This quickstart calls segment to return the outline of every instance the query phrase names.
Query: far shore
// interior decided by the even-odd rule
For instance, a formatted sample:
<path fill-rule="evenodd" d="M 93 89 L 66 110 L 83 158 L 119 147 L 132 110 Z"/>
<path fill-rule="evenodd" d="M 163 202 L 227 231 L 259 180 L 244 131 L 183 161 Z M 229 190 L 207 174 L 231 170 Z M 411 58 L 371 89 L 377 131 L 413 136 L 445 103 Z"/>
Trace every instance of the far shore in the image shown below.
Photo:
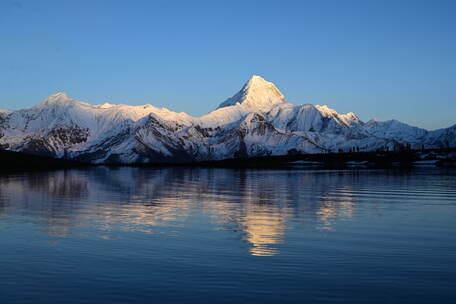
<path fill-rule="evenodd" d="M 17 152 L 0 150 L 0 171 L 10 171 L 49 170 L 71 168 L 78 168 L 98 166 L 121 167 L 119 166 L 152 167 L 185 166 L 200 167 L 239 168 L 263 168 L 318 169 L 351 169 L 425 167 L 456 167 L 456 148 L 450 149 L 434 149 L 391 151 L 361 152 L 351 152 L 316 154 L 301 154 L 277 156 L 263 156 L 247 158 L 237 158 L 214 161 L 194 162 L 176 162 L 142 163 L 125 164 L 121 163 L 113 163 L 98 165 L 66 159 L 61 159 L 37 155 L 33 155 Z"/>

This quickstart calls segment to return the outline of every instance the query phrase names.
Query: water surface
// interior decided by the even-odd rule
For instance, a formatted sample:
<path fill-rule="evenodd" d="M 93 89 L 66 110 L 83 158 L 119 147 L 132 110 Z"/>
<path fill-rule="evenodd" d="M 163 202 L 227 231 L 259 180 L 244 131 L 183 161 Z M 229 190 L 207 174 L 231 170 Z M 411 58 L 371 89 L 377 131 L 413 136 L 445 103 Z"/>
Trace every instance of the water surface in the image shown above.
<path fill-rule="evenodd" d="M 456 171 L 451 169 L 314 171 L 302 170 L 250 170 L 183 168 L 98 168 L 3 175 L 0 179 L 0 303 L 306 303 L 455 303 L 456 297 Z"/>

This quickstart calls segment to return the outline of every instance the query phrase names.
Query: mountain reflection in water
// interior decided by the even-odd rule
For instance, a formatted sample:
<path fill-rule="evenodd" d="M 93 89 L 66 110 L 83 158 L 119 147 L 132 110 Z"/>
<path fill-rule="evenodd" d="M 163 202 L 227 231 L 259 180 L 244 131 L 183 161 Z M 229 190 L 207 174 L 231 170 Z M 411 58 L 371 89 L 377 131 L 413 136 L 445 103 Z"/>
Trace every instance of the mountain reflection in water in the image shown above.
<path fill-rule="evenodd" d="M 247 245 L 245 249 L 255 256 L 270 256 L 280 253 L 277 245 L 285 243 L 288 221 L 297 218 L 304 227 L 320 229 L 334 229 L 334 223 L 338 220 L 351 217 L 356 210 L 356 198 L 349 184 L 358 178 L 354 170 L 331 175 L 324 172 L 308 174 L 301 171 L 282 171 L 176 168 L 151 169 L 137 168 L 120 168 L 114 169 L 99 167 L 87 170 L 71 170 L 11 175 L 0 179 L 0 216 L 22 216 L 41 227 L 48 234 L 60 237 L 67 237 L 77 228 L 89 227 L 101 238 L 110 239 L 112 231 L 139 231 L 152 234 L 158 232 L 158 227 L 182 227 L 188 218 L 196 215 L 205 216 L 221 230 L 229 230 Z"/>
<path fill-rule="evenodd" d="M 118 168 L 94 167 L 94 168 L 36 173 L 17 173 L 0 176 L 0 292 L 2 304 L 51 303 L 85 303 L 89 304 L 134 303 L 295 303 L 455 303 L 456 297 L 454 290 L 456 274 L 456 173 L 455 169 L 369 170 L 257 170 L 189 168 Z"/>

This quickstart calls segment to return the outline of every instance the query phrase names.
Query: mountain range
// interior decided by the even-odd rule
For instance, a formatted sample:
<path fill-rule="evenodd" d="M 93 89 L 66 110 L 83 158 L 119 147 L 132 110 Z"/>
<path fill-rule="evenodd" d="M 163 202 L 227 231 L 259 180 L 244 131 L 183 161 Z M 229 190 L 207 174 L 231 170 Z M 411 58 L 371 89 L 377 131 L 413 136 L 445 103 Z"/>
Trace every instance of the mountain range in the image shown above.
<path fill-rule="evenodd" d="M 430 131 L 402 123 L 396 120 L 362 122 L 355 113 L 341 114 L 326 106 L 308 104 L 300 105 L 290 104 L 275 85 L 258 76 L 252 76 L 239 92 L 220 104 L 216 109 L 200 117 L 196 117 L 147 104 L 140 106 L 105 104 L 95 105 L 75 100 L 62 93 L 53 94 L 32 108 L 14 111 L 0 110 L 0 149 L 101 164 L 120 163 L 192 162 L 233 158 L 304 153 L 325 153 L 348 151 L 396 150 L 406 146 L 413 148 L 439 148 L 456 147 L 456 125 L 448 128 Z"/>

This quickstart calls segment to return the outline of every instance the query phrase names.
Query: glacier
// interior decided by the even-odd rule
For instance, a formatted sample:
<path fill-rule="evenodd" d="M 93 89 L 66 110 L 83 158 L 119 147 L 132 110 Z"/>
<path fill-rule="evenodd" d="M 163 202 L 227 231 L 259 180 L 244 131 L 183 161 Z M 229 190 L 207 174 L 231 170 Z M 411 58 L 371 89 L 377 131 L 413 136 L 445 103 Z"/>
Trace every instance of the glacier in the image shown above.
<path fill-rule="evenodd" d="M 0 110 L 0 149 L 101 164 L 118 164 L 192 162 L 275 155 L 286 155 L 292 153 L 328 153 L 353 150 L 360 151 L 395 150 L 405 146 L 416 148 L 445 148 L 456 147 L 456 125 L 448 128 L 431 131 L 411 126 L 396 120 L 363 122 L 355 113 L 341 114 L 325 105 L 294 105 L 288 102 L 276 85 L 254 74 L 241 90 L 223 102 L 214 110 L 200 117 L 194 117 L 183 112 L 178 113 L 165 108 L 159 108 L 149 104 L 138 106 L 108 104 L 94 105 L 72 99 L 62 92 L 50 96 L 32 108 L 13 111 Z"/>

